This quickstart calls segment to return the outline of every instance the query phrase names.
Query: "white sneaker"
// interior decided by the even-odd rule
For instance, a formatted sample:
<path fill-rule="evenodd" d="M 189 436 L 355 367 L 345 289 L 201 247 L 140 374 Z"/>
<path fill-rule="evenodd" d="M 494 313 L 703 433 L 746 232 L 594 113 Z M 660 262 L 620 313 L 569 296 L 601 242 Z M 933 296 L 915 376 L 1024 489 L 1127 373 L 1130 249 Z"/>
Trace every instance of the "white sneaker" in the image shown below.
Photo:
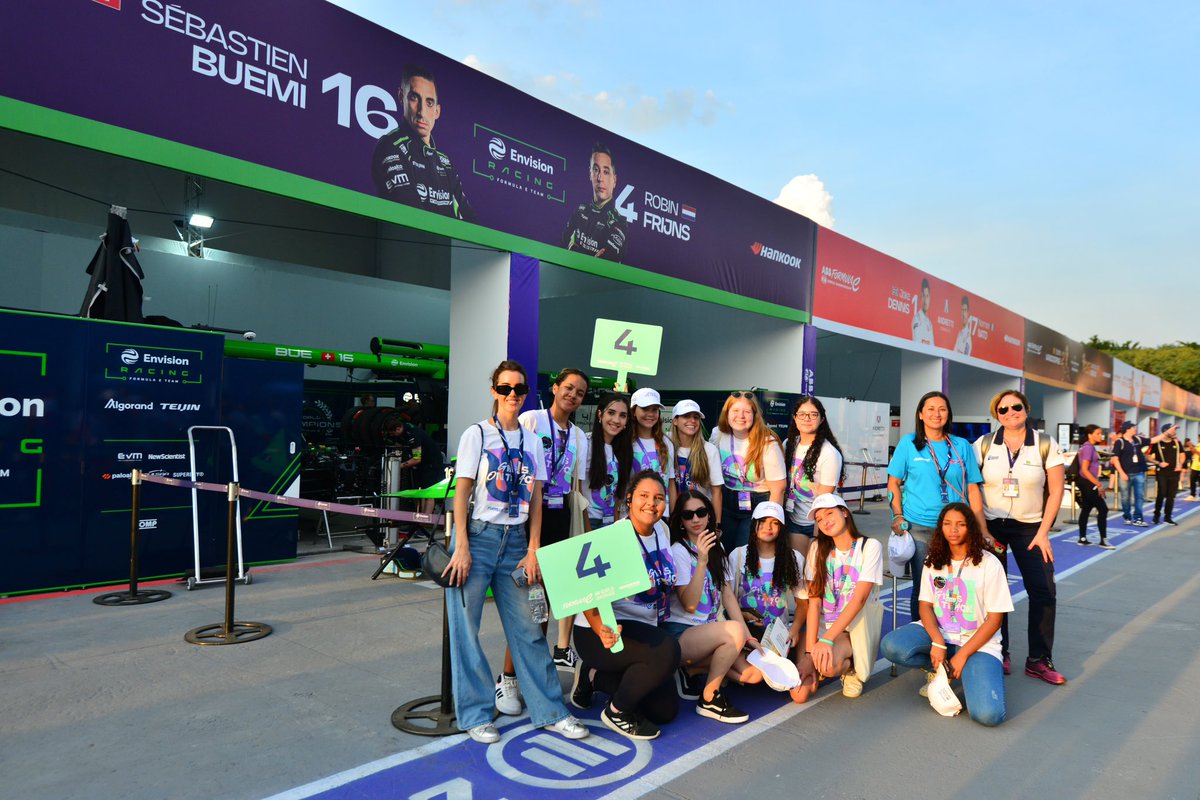
<path fill-rule="evenodd" d="M 848 698 L 856 698 L 862 695 L 863 687 L 863 681 L 855 674 L 852 673 L 842 676 L 842 695 Z"/>
<path fill-rule="evenodd" d="M 491 723 L 487 723 L 471 728 L 468 732 L 469 736 L 475 741 L 486 744 L 491 744 L 499 741 L 501 737 L 497 728 Z"/>
<path fill-rule="evenodd" d="M 569 739 L 582 739 L 588 737 L 590 733 L 589 729 L 579 720 L 573 716 L 568 716 L 551 725 L 544 726 L 544 730 L 555 732 Z"/>
<path fill-rule="evenodd" d="M 513 676 L 507 676 L 502 674 L 497 677 L 495 706 L 499 713 L 510 716 L 519 716 L 523 709 L 523 700 L 517 678 Z"/>
<path fill-rule="evenodd" d="M 924 697 L 928 697 L 928 690 L 929 686 L 935 678 L 936 674 L 935 672 L 925 671 L 925 681 L 918 691 L 919 696 Z"/>

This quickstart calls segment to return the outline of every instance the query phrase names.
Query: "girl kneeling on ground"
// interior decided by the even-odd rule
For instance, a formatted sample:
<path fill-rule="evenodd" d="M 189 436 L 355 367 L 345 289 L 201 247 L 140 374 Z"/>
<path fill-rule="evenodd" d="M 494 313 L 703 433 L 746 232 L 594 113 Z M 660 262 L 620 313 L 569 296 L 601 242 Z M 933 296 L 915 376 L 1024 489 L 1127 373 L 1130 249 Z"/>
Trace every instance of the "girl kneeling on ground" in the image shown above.
<path fill-rule="evenodd" d="M 889 633 L 881 643 L 884 656 L 899 665 L 934 671 L 943 664 L 949 678 L 962 680 L 969 717 L 985 726 L 996 726 L 1006 718 L 1004 678 L 1002 666 L 1000 627 L 1005 614 L 1014 610 L 1005 572 L 999 560 L 984 549 L 984 539 L 978 521 L 967 505 L 954 502 L 943 509 L 929 547 L 919 593 L 920 623 L 911 623 Z M 920 693 L 924 696 L 934 673 L 930 671 Z"/>
<path fill-rule="evenodd" d="M 774 620 L 781 620 L 788 628 L 788 654 L 796 663 L 804 685 L 806 668 L 811 682 L 812 665 L 802 659 L 803 651 L 798 647 L 807 614 L 807 602 L 802 598 L 805 558 L 789 546 L 789 540 L 783 537 L 785 519 L 783 506 L 771 501 L 763 501 L 754 508 L 748 543 L 731 551 L 727 561 L 727 581 L 731 586 L 734 603 L 726 606 L 729 612 L 738 608 L 752 636 L 760 641 Z M 754 682 L 756 669 L 742 656 L 734 665 L 734 670 L 741 674 L 743 682 Z M 789 594 L 797 609 L 789 616 Z M 791 690 L 792 698 L 797 699 L 799 686 Z M 752 677 L 745 677 L 749 670 Z"/>
<path fill-rule="evenodd" d="M 882 549 L 879 542 L 861 535 L 842 497 L 835 494 L 823 494 L 814 498 L 810 515 L 814 519 L 817 536 L 809 549 L 804 596 L 809 599 L 805 650 L 817 674 L 824 677 L 842 677 L 842 695 L 852 698 L 860 695 L 873 667 L 878 646 L 882 607 L 878 600 L 878 588 L 882 581 Z M 810 684 L 805 678 L 805 669 L 801 667 L 802 685 L 793 697 L 803 703 L 817 688 L 815 676 Z"/>
<path fill-rule="evenodd" d="M 677 673 L 679 694 L 682 698 L 697 701 L 696 713 L 725 723 L 741 723 L 749 720 L 749 715 L 733 706 L 720 690 L 727 676 L 742 682 L 756 682 L 762 678 L 757 669 L 745 664 L 741 670 L 734 668 L 747 641 L 757 646 L 740 614 L 728 620 L 721 617 L 722 598 L 728 610 L 737 608 L 736 601 L 725 578 L 725 559 L 716 528 L 716 514 L 712 502 L 702 492 L 692 489 L 680 494 L 670 516 L 671 553 L 676 569 L 676 587 L 671 599 L 671 617 L 662 626 L 679 640 L 681 651 L 681 665 Z"/>

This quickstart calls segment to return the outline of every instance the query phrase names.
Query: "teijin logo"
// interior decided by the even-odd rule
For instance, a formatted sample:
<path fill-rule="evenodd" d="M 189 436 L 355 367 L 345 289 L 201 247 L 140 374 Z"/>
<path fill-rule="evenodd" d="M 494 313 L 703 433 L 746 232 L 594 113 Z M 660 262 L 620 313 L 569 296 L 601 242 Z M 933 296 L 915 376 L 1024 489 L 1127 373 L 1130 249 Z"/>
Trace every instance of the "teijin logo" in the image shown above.
<path fill-rule="evenodd" d="M 489 152 L 492 157 L 497 160 L 503 160 L 506 154 L 507 148 L 503 140 L 498 137 L 493 137 L 490 141 L 488 147 Z"/>
<path fill-rule="evenodd" d="M 128 365 L 136 364 L 139 360 L 139 352 L 131 348 L 123 350 L 120 356 L 121 361 L 125 364 Z"/>

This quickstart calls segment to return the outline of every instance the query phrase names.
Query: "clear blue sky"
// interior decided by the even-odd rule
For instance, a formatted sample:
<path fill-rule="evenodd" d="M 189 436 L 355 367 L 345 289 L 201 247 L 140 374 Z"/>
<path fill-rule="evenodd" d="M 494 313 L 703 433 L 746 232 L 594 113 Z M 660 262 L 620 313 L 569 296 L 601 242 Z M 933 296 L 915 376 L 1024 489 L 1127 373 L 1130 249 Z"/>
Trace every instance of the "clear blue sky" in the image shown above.
<path fill-rule="evenodd" d="M 338 4 L 452 58 L 468 61 L 530 94 L 772 200 L 794 176 L 816 175 L 832 198 L 833 228 L 1080 340 L 1094 334 L 1151 345 L 1200 338 L 1200 276 L 1200 148 L 1200 69 L 1200 3 L 1061 2 L 966 3 L 816 2 L 719 4 L 699 2 L 406 2 L 398 0 L 333 0 Z"/>

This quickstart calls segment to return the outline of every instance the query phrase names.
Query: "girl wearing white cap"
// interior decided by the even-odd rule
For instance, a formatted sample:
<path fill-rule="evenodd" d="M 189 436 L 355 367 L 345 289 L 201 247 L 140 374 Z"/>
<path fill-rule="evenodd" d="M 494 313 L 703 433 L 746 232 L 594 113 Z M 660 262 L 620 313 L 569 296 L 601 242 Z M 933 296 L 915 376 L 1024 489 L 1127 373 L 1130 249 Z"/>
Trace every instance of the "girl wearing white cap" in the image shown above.
<path fill-rule="evenodd" d="M 735 391 L 726 399 L 712 440 L 720 453 L 724 486 L 723 513 L 721 524 L 723 546 L 729 551 L 746 544 L 749 538 L 752 519 L 751 513 L 757 504 L 766 500 L 783 505 L 787 476 L 783 452 L 777 437 L 766 425 L 754 392 Z"/>
<path fill-rule="evenodd" d="M 635 470 L 652 469 L 660 474 L 668 490 L 668 510 L 674 504 L 677 493 L 677 485 L 675 479 L 675 459 L 673 445 L 664 436 L 661 414 L 662 404 L 658 391 L 651 388 L 644 388 L 636 390 L 631 398 L 634 434 L 633 439 Z"/>
<path fill-rule="evenodd" d="M 825 494 L 814 498 L 810 515 L 815 521 L 817 535 L 809 550 L 803 596 L 809 599 L 805 649 L 810 656 L 817 672 L 824 677 L 842 677 L 843 696 L 859 697 L 874 664 L 878 647 L 882 608 L 878 600 L 878 590 L 882 580 L 882 549 L 878 541 L 862 536 L 842 497 L 835 494 Z M 802 685 L 806 699 L 817 687 Z"/>
<path fill-rule="evenodd" d="M 628 402 L 623 394 L 607 393 L 600 398 L 586 452 L 581 458 L 585 469 L 583 481 L 590 499 L 588 517 L 591 530 L 613 524 L 617 515 L 617 509 L 624 497 L 633 464 Z"/>
<path fill-rule="evenodd" d="M 694 489 L 710 499 L 715 510 L 715 515 L 712 522 L 719 535 L 723 495 L 723 481 L 719 451 L 711 442 L 706 441 L 702 422 L 704 416 L 695 400 L 681 400 L 674 406 L 671 439 L 676 455 L 676 486 L 679 494 Z"/>
<path fill-rule="evenodd" d="M 739 610 L 753 637 L 760 640 L 773 621 L 780 620 L 788 627 L 789 644 L 803 683 L 806 669 L 810 674 L 812 668 L 796 657 L 804 654 L 797 646 L 801 640 L 800 632 L 805 624 L 807 605 L 803 595 L 804 556 L 790 547 L 787 539 L 779 539 L 784 532 L 785 518 L 782 506 L 772 501 L 762 501 L 752 511 L 752 530 L 747 544 L 734 549 L 727 558 L 726 574 Z M 789 595 L 794 598 L 796 613 L 789 615 Z M 740 662 L 733 667 L 737 669 L 743 666 Z M 798 688 L 791 691 L 795 698 Z"/>
<path fill-rule="evenodd" d="M 786 442 L 785 462 L 788 466 L 788 481 L 785 507 L 788 513 L 787 528 L 794 548 L 807 553 L 814 530 L 809 514 L 814 496 L 835 492 L 843 476 L 843 459 L 837 440 L 830 427 L 823 404 L 814 396 L 805 396 L 798 399 L 793 406 Z"/>

